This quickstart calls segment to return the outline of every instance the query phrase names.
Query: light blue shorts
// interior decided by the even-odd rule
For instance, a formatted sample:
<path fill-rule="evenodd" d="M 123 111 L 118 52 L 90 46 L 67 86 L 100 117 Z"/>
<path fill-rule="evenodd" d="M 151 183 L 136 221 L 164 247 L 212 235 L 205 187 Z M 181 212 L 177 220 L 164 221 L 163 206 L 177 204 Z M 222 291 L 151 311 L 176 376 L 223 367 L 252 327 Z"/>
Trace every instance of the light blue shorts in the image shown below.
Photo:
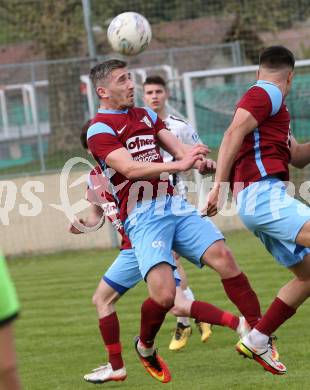
<path fill-rule="evenodd" d="M 251 184 L 238 194 L 237 199 L 237 205 L 241 219 L 248 229 L 254 233 L 264 244 L 266 248 L 276 259 L 280 263 L 286 267 L 289 267 L 301 262 L 306 254 L 310 253 L 310 249 L 304 247 L 295 243 L 296 238 L 303 225 L 310 220 L 310 208 L 305 205 L 288 194 L 285 183 L 276 178 L 269 177 Z"/>
<path fill-rule="evenodd" d="M 126 250 L 122 250 L 103 276 L 103 280 L 108 284 L 116 291 L 121 295 L 127 291 L 132 288 L 139 282 L 143 279 L 140 271 L 138 262 L 135 253 L 134 249 L 128 249 Z M 176 286 L 180 286 L 180 277 L 177 271 L 174 269 L 174 277 L 176 282 Z"/>
<path fill-rule="evenodd" d="M 156 265 L 163 262 L 168 263 L 175 269 L 175 263 L 172 253 L 172 249 L 185 258 L 199 267 L 202 267 L 201 258 L 204 253 L 214 242 L 225 239 L 222 234 L 209 218 L 202 218 L 196 209 L 180 196 L 168 196 L 146 201 L 139 202 L 134 210 L 130 214 L 125 222 L 125 230 L 131 241 L 137 257 L 143 278 L 145 278 L 150 269 Z"/>

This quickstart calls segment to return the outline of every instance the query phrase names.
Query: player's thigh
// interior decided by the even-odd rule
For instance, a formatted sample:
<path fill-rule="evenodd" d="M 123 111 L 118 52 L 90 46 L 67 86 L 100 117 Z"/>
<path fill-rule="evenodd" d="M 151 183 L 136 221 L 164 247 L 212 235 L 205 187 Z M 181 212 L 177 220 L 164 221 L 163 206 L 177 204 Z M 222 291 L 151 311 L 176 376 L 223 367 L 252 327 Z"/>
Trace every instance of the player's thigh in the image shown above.
<path fill-rule="evenodd" d="M 308 220 L 302 227 L 297 235 L 296 239 L 296 243 L 297 243 L 306 247 L 310 247 L 310 220 Z"/>
<path fill-rule="evenodd" d="M 149 271 L 158 264 L 164 262 L 170 264 L 171 267 L 175 268 L 175 261 L 172 252 L 172 243 L 175 231 L 175 223 L 172 217 L 164 215 L 162 216 L 154 216 L 150 219 L 145 219 L 142 224 L 139 220 L 137 226 L 130 231 L 130 239 L 134 248 L 141 272 L 143 278 L 145 278 Z"/>
<path fill-rule="evenodd" d="M 207 250 L 210 247 L 216 242 L 220 240 L 225 240 L 222 234 L 213 222 L 208 218 L 199 216 L 197 212 L 193 212 L 192 214 L 182 217 L 177 217 L 177 226 L 173 244 L 173 249 L 182 256 L 200 268 L 203 264 L 201 261 L 203 255 Z"/>
<path fill-rule="evenodd" d="M 15 349 L 14 336 L 13 321 L 11 321 L 0 327 L 0 346 L 1 344 L 0 353 L 0 373 L 7 370 L 16 367 L 16 358 Z"/>
<path fill-rule="evenodd" d="M 142 277 L 137 259 L 135 253 L 134 249 L 130 249 L 126 250 L 122 250 L 115 260 L 104 274 L 103 279 L 107 285 L 108 285 L 113 289 L 120 295 L 124 294 L 127 290 L 134 287 L 138 282 L 142 280 Z"/>
<path fill-rule="evenodd" d="M 298 279 L 302 281 L 306 281 L 310 282 L 310 253 L 308 253 L 308 254 L 304 256 L 303 260 L 289 268 L 295 275 Z"/>

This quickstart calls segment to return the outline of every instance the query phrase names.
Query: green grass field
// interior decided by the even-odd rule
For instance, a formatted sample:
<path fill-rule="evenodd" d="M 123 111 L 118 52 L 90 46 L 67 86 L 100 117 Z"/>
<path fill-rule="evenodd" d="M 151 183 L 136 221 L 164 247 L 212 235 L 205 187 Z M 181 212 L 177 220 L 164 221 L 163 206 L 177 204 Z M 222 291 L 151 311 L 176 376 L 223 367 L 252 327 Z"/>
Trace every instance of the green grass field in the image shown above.
<path fill-rule="evenodd" d="M 105 354 L 99 335 L 95 310 L 91 303 L 91 297 L 101 275 L 118 253 L 112 250 L 103 252 L 95 251 L 68 252 L 25 259 L 19 258 L 9 262 L 12 275 L 15 281 L 23 310 L 20 318 L 16 324 L 16 332 L 20 371 L 24 388 L 30 390 L 47 390 L 92 389 L 94 385 L 84 382 L 82 378 L 84 374 L 106 361 Z M 176 353 L 168 351 L 168 346 L 175 323 L 174 317 L 168 315 L 157 339 L 157 346 L 171 368 L 173 379 L 171 383 L 165 385 L 165 389 L 185 390 L 216 389 L 284 389 L 297 390 L 309 388 L 309 347 L 310 331 L 309 324 L 310 308 L 307 302 L 293 318 L 277 332 L 279 352 L 288 369 L 288 375 L 281 377 L 273 376 L 265 371 L 255 362 L 241 358 L 233 349 L 237 339 L 235 334 L 227 328 L 214 327 L 212 336 L 206 345 L 200 342 L 198 332 L 195 328 L 189 343 L 184 350 Z M 227 240 L 243 269 L 248 275 L 260 298 L 264 310 L 271 301 L 280 286 L 290 278 L 288 272 L 276 264 L 255 237 L 245 231 L 228 234 Z M 148 376 L 140 364 L 134 351 L 132 341 L 139 329 L 139 313 L 140 305 L 146 296 L 146 288 L 143 282 L 133 290 L 126 294 L 118 304 L 118 311 L 121 324 L 121 334 L 128 377 L 125 382 L 104 384 L 104 388 L 119 389 L 155 389 L 164 386 Z M 207 268 L 199 270 L 184 261 L 191 286 L 198 300 L 206 300 L 221 307 L 235 312 L 234 308 L 227 299 L 216 274 Z"/>

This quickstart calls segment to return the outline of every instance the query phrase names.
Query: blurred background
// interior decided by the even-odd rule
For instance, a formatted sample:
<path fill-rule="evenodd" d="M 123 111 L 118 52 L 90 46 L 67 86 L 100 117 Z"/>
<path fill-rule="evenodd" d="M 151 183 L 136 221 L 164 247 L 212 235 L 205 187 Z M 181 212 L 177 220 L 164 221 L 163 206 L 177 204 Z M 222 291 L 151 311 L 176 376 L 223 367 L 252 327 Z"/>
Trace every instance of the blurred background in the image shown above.
<path fill-rule="evenodd" d="M 0 189 L 1 193 L 0 222 L 1 226 L 0 245 L 7 255 L 23 254 L 90 247 L 108 247 L 117 245 L 116 239 L 108 226 L 102 231 L 86 237 L 71 237 L 66 231 L 67 220 L 57 206 L 61 203 L 59 192 L 59 174 L 67 159 L 76 156 L 88 157 L 81 149 L 79 135 L 82 124 L 95 114 L 97 105 L 88 77 L 91 65 L 108 58 L 121 56 L 111 52 L 106 36 L 106 29 L 112 18 L 121 12 L 134 11 L 143 14 L 152 24 L 153 39 L 149 48 L 138 56 L 126 58 L 137 85 L 136 103 L 141 104 L 141 88 L 144 78 L 151 74 L 161 74 L 168 82 L 171 96 L 169 106 L 172 112 L 189 120 L 198 130 L 202 140 L 212 147 L 215 156 L 223 134 L 232 117 L 235 105 L 245 90 L 255 79 L 255 68 L 261 48 L 274 44 L 283 44 L 293 51 L 298 61 L 293 89 L 287 101 L 292 117 L 291 129 L 299 141 L 309 140 L 310 118 L 310 15 L 309 0 L 259 0 L 193 0 L 189 1 L 175 0 L 22 0 L 0 0 Z M 72 179 L 71 203 L 82 198 L 86 186 L 75 183 L 86 168 L 85 163 L 81 170 L 75 169 Z M 292 178 L 296 186 L 308 179 L 310 170 L 298 171 L 292 170 Z M 40 210 L 31 210 L 34 199 L 26 195 L 27 188 L 40 199 Z M 43 183 L 43 187 L 36 184 L 26 185 L 29 180 Z M 28 206 L 28 217 L 21 215 Z M 235 221 L 224 226 L 236 227 Z"/>

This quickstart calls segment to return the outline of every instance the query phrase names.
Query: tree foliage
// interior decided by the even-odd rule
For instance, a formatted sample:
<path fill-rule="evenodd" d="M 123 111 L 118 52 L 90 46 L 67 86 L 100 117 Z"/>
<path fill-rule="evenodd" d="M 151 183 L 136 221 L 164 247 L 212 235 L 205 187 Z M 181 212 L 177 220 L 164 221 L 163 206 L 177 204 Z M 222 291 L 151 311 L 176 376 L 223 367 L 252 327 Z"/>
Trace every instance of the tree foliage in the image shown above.
<path fill-rule="evenodd" d="M 14 30 L 17 37 L 34 41 L 44 51 L 47 60 L 76 57 L 80 56 L 79 49 L 84 37 L 84 30 L 82 4 L 80 0 L 39 0 L 26 0 L 22 1 L 14 0 L 6 1 L 0 0 L 1 18 Z M 82 98 L 80 94 L 80 71 L 78 62 L 65 62 L 63 63 L 49 63 L 47 67 L 49 99 L 49 114 L 51 133 L 49 148 L 51 154 L 60 149 L 65 150 L 71 149 L 75 143 L 71 141 L 84 120 L 82 105 Z"/>

